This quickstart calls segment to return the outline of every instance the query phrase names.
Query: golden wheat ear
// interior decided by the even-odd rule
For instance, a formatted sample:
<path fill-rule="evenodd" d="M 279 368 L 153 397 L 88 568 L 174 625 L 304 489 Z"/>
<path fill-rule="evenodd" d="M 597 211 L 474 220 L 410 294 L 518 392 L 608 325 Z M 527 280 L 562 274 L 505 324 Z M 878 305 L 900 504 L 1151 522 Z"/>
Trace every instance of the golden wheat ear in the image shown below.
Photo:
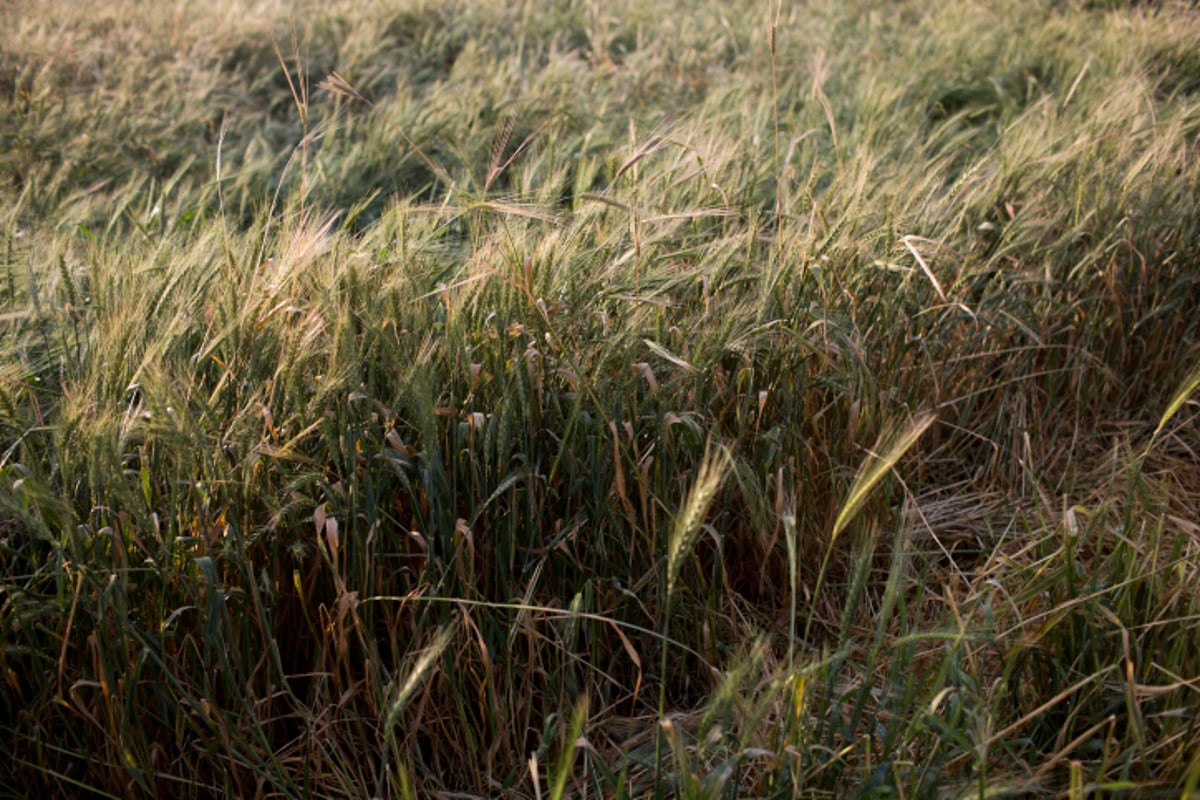
<path fill-rule="evenodd" d="M 318 84 L 318 88 L 332 93 L 338 95 L 363 102 L 369 106 L 374 105 L 338 73 L 334 71 Z"/>
<path fill-rule="evenodd" d="M 669 544 L 668 559 L 668 595 L 673 593 L 683 562 L 699 537 L 705 516 L 723 481 L 731 464 L 732 458 L 727 450 L 719 446 L 706 452 L 695 481 L 680 512 L 676 518 Z"/>

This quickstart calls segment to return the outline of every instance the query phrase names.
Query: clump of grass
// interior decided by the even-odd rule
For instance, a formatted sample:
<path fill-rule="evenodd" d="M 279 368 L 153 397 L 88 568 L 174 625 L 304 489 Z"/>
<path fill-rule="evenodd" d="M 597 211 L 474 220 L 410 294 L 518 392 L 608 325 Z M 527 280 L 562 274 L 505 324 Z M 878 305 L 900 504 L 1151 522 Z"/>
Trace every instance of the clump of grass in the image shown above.
<path fill-rule="evenodd" d="M 103 796 L 518 796 L 1119 795 L 1195 789 L 1196 518 L 1200 102 L 1192 89 L 1200 23 L 1184 4 L 944 3 L 685 4 L 653 12 L 633 1 L 536 9 L 528 4 L 303 3 L 284 10 L 229 0 L 180 16 L 169 10 L 8 4 L 0 16 L 0 783 L 39 796 L 75 790 Z"/>

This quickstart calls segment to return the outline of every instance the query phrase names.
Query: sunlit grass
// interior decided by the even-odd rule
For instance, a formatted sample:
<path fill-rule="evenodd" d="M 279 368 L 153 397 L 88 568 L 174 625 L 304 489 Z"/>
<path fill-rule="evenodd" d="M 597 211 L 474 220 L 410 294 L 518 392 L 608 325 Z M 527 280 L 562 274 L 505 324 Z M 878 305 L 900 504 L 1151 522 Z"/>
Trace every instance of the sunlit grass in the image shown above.
<path fill-rule="evenodd" d="M 1200 785 L 1196 709 L 1200 472 L 1195 399 L 1200 351 L 1200 19 L 1187 3 L 633 3 L 216 2 L 200 7 L 53 2 L 13 2 L 0 9 L 0 782 L 21 795 L 414 797 L 1178 796 Z"/>

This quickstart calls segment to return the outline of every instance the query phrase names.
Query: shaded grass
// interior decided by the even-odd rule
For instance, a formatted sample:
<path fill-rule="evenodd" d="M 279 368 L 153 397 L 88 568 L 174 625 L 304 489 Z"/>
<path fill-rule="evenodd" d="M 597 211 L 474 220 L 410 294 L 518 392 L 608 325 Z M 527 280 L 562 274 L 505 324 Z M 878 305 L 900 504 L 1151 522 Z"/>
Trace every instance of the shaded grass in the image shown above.
<path fill-rule="evenodd" d="M 37 796 L 76 786 L 111 795 L 423 796 L 464 790 L 475 795 L 724 796 L 1169 793 L 1198 780 L 1194 723 L 1198 469 L 1194 400 L 1200 111 L 1186 71 L 1200 32 L 1186 6 L 1100 8 L 1083 4 L 817 4 L 791 9 L 701 4 L 670 15 L 635 5 L 327 4 L 282 12 L 220 2 L 189 16 L 155 9 L 122 26 L 123 11 L 13 5 L 2 13 L 0 285 L 0 669 L 5 781 Z"/>

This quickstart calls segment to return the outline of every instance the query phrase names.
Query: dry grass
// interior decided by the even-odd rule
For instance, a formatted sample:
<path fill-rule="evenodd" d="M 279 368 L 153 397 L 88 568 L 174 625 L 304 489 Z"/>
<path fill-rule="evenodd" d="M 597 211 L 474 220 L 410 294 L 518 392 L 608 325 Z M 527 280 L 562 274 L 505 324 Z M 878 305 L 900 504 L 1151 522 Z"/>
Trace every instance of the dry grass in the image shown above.
<path fill-rule="evenodd" d="M 957 2 L 566 4 L 219 2 L 200 6 L 47 2 L 0 8 L 0 796 L 492 797 L 1189 796 L 1200 783 L 1196 723 L 1200 469 L 1195 393 L 1200 352 L 1200 19 L 1187 3 Z"/>

